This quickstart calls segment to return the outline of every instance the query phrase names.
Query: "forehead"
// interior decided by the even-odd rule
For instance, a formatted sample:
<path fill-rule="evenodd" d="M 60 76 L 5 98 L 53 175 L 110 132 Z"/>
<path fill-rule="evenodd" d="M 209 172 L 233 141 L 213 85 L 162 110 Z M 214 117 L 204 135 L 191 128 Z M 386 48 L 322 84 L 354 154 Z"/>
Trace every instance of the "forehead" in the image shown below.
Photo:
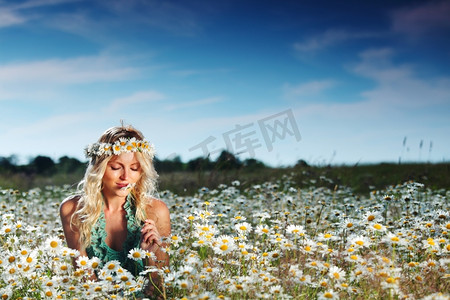
<path fill-rule="evenodd" d="M 132 164 L 140 163 L 139 162 L 135 154 L 135 153 L 130 152 L 132 153 L 123 153 L 119 155 L 113 155 L 109 162 L 110 163 Z"/>

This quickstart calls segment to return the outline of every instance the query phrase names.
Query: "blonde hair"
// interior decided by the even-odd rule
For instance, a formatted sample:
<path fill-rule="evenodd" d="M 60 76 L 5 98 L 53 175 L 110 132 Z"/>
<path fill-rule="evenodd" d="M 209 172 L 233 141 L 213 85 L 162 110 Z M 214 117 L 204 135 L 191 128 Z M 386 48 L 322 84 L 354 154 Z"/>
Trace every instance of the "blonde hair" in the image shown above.
<path fill-rule="evenodd" d="M 78 201 L 76 212 L 72 215 L 71 224 L 76 225 L 80 234 L 80 244 L 83 248 L 87 248 L 91 242 L 91 230 L 99 218 L 103 206 L 102 185 L 102 180 L 108 163 L 112 157 L 107 155 L 98 156 L 92 157 L 86 170 L 83 180 L 79 183 L 78 188 L 80 197 Z M 150 199 L 157 195 L 157 181 L 158 175 L 154 168 L 153 161 L 150 155 L 145 153 L 136 152 L 135 155 L 140 164 L 142 172 L 141 177 L 132 190 L 131 193 L 133 203 L 136 208 L 135 218 L 138 223 L 142 222 L 147 218 L 145 209 L 146 205 L 151 204 Z M 107 129 L 99 139 L 98 142 L 107 143 L 113 143 L 122 138 L 130 138 L 134 137 L 140 140 L 144 140 L 143 133 L 132 127 L 123 125 Z"/>

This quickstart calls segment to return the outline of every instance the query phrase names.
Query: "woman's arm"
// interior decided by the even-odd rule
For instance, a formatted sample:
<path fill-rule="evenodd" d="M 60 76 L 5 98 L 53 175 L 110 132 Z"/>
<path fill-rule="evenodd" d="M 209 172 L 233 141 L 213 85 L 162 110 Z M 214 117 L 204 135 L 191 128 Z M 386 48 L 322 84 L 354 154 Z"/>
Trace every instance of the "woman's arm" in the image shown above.
<path fill-rule="evenodd" d="M 64 199 L 60 206 L 60 216 L 64 233 L 68 248 L 74 249 L 80 251 L 80 255 L 87 256 L 85 249 L 81 249 L 80 241 L 79 240 L 80 236 L 77 226 L 71 223 L 73 214 L 76 212 L 78 203 L 80 196 L 75 196 Z"/>
<path fill-rule="evenodd" d="M 154 253 L 157 259 L 148 259 L 145 263 L 149 266 L 156 266 L 158 269 L 169 265 L 169 256 L 163 249 L 168 246 L 167 243 L 162 241 L 162 238 L 170 236 L 171 232 L 170 214 L 166 204 L 162 201 L 157 199 L 153 199 L 146 209 L 146 213 L 148 218 L 141 230 L 141 248 Z M 165 294 L 164 288 L 160 277 L 158 273 L 154 272 L 150 274 L 152 282 L 147 287 L 146 293 L 150 295 L 156 296 L 157 299 L 164 299 L 163 295 Z"/>
<path fill-rule="evenodd" d="M 148 265 L 154 265 L 160 268 L 169 265 L 169 256 L 162 249 L 166 247 L 167 243 L 161 241 L 162 238 L 169 237 L 171 233 L 170 213 L 166 204 L 162 201 L 158 199 L 153 199 L 151 203 L 146 208 L 146 213 L 148 218 L 141 230 L 141 248 L 148 251 L 152 252 L 157 256 L 156 261 L 150 261 Z"/>

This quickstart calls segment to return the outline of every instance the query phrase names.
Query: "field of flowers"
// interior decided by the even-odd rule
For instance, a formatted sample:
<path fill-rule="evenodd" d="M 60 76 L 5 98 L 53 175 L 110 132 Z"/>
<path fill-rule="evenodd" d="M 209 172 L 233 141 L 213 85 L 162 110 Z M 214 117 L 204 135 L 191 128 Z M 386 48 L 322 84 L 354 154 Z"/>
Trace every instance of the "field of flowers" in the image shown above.
<path fill-rule="evenodd" d="M 161 270 L 150 269 L 146 272 L 159 271 L 164 281 L 160 298 L 181 299 L 450 299 L 450 243 L 449 239 L 450 225 L 449 202 L 450 190 L 431 190 L 418 183 L 410 182 L 370 193 L 366 196 L 354 195 L 350 189 L 337 185 L 333 190 L 318 186 L 298 189 L 287 175 L 277 181 L 244 188 L 236 181 L 213 190 L 202 189 L 194 196 L 179 196 L 164 190 L 159 196 L 170 207 L 172 220 L 172 235 L 167 249 L 171 259 L 170 268 Z M 66 186 L 24 191 L 0 190 L 1 220 L 0 299 L 134 299 L 148 280 L 148 273 L 135 278 L 115 261 L 102 265 L 98 260 L 79 257 L 77 252 L 66 248 L 58 215 L 59 204 L 72 191 Z M 137 249 L 129 255 L 137 260 L 146 256 Z M 92 269 L 98 274 L 98 281 L 89 280 Z M 77 268 L 72 265 L 72 258 L 76 258 Z"/>

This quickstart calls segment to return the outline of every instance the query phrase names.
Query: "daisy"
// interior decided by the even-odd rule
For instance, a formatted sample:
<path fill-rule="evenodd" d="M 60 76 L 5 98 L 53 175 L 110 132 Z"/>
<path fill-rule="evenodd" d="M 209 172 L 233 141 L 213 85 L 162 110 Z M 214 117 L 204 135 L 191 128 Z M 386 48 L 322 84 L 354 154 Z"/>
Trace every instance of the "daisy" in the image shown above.
<path fill-rule="evenodd" d="M 252 225 L 246 222 L 241 222 L 243 223 L 238 223 L 234 225 L 235 230 L 236 230 L 239 234 L 246 235 L 251 232 L 252 229 Z"/>
<path fill-rule="evenodd" d="M 340 268 L 336 266 L 331 266 L 329 269 L 328 276 L 332 279 L 337 281 L 341 281 L 345 280 L 345 275 L 346 275 L 345 271 Z"/>
<path fill-rule="evenodd" d="M 143 250 L 139 248 L 134 248 L 129 251 L 129 253 L 127 257 L 135 261 L 141 261 L 145 256 L 145 254 Z"/>
<path fill-rule="evenodd" d="M 11 224 L 7 224 L 3 226 L 0 231 L 0 235 L 5 235 L 14 233 L 15 229 L 15 227 Z"/>
<path fill-rule="evenodd" d="M 246 217 L 240 215 L 236 215 L 233 219 L 233 221 L 239 222 L 246 221 Z"/>
<path fill-rule="evenodd" d="M 335 241 L 339 239 L 338 237 L 331 233 L 320 233 L 317 238 L 317 240 L 325 242 L 331 241 Z"/>
<path fill-rule="evenodd" d="M 316 250 L 317 246 L 317 244 L 312 240 L 307 239 L 307 240 L 304 241 L 303 245 L 300 249 L 305 253 L 312 253 Z"/>
<path fill-rule="evenodd" d="M 374 232 L 385 232 L 387 230 L 385 226 L 379 223 L 373 223 L 369 225 L 369 229 L 373 231 Z"/>
<path fill-rule="evenodd" d="M 381 212 L 377 211 L 370 211 L 370 210 L 365 213 L 364 214 L 362 218 L 363 221 L 372 223 L 375 222 L 381 222 L 382 220 Z"/>
<path fill-rule="evenodd" d="M 171 235 L 170 239 L 170 243 L 175 246 L 178 246 L 181 242 L 182 244 L 183 239 L 180 237 L 176 235 Z"/>
<path fill-rule="evenodd" d="M 187 290 L 191 288 L 193 284 L 190 280 L 182 278 L 180 279 L 178 279 L 175 283 L 175 285 L 184 290 Z"/>
<path fill-rule="evenodd" d="M 220 255 L 225 255 L 233 251 L 236 247 L 234 241 L 232 237 L 227 235 L 223 235 L 221 236 L 220 236 L 214 240 L 214 246 L 213 248 L 214 252 Z"/>
<path fill-rule="evenodd" d="M 103 270 L 110 273 L 115 272 L 120 269 L 120 262 L 116 260 L 112 260 L 108 262 L 103 266 Z"/>
<path fill-rule="evenodd" d="M 303 226 L 299 225 L 288 225 L 287 229 L 286 227 L 286 232 L 295 236 L 304 236 L 305 234 L 305 230 Z"/>
<path fill-rule="evenodd" d="M 62 246 L 62 242 L 61 239 L 55 236 L 53 236 L 48 238 L 47 238 L 44 243 L 44 248 L 51 253 L 54 254 L 58 253 Z"/>
<path fill-rule="evenodd" d="M 262 224 L 258 225 L 257 226 L 255 229 L 255 233 L 260 236 L 264 235 L 268 235 L 272 233 L 270 228 L 266 225 L 260 225 Z"/>
<path fill-rule="evenodd" d="M 332 290 L 327 290 L 318 294 L 318 298 L 316 299 L 321 300 L 338 299 L 339 299 L 338 293 L 337 293 Z"/>
<path fill-rule="evenodd" d="M 79 256 L 76 261 L 76 266 L 77 264 L 78 268 L 85 269 L 89 268 L 89 258 L 86 256 Z"/>
<path fill-rule="evenodd" d="M 95 257 L 92 257 L 89 261 L 89 267 L 95 270 L 96 269 L 100 266 L 101 262 L 99 258 Z"/>
<path fill-rule="evenodd" d="M 282 289 L 281 285 L 274 285 L 276 286 L 271 286 L 269 290 L 272 295 L 278 295 L 282 293 Z"/>
<path fill-rule="evenodd" d="M 383 241 L 387 243 L 387 244 L 404 246 L 408 244 L 407 243 L 406 240 L 395 234 L 389 232 L 388 231 L 386 235 L 383 239 Z"/>

